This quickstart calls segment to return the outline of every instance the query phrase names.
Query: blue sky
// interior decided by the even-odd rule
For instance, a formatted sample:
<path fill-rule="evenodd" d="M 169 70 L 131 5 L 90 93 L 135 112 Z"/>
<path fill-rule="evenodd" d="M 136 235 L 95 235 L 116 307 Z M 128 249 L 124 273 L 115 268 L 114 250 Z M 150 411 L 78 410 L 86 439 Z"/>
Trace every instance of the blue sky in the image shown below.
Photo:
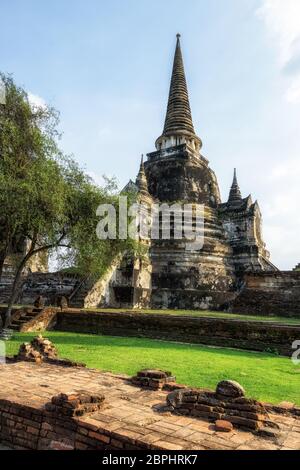
<path fill-rule="evenodd" d="M 55 0 L 47 3 L 35 0 L 0 0 L 1 39 L 0 70 L 14 74 L 15 80 L 29 91 L 33 100 L 51 104 L 61 112 L 62 148 L 73 155 L 97 181 L 101 181 L 101 174 L 117 176 L 121 186 L 136 175 L 141 154 L 153 151 L 155 139 L 160 135 L 164 120 L 176 33 L 180 33 L 195 129 L 203 141 L 203 154 L 217 174 L 223 199 L 227 198 L 234 167 L 237 167 L 239 183 L 244 197 L 251 192 L 254 199 L 258 199 L 263 213 L 265 238 L 274 263 L 285 269 L 290 269 L 300 261 L 299 239 L 300 235 L 299 201 L 300 197 L 300 0 Z"/>

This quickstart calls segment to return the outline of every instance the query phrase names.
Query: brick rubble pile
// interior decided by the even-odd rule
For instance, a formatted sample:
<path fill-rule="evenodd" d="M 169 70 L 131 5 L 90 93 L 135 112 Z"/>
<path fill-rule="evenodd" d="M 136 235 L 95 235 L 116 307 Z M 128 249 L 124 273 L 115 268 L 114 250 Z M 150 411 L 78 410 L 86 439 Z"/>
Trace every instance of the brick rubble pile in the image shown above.
<path fill-rule="evenodd" d="M 136 376 L 132 377 L 131 382 L 135 385 L 139 386 L 143 388 L 147 388 L 157 390 L 164 388 L 166 384 L 170 384 L 176 382 L 176 378 L 172 374 L 171 372 L 159 370 L 145 369 L 146 370 L 139 371 Z"/>
<path fill-rule="evenodd" d="M 255 400 L 246 398 L 244 390 L 239 384 L 233 381 L 222 381 L 217 386 L 216 392 L 210 392 L 193 389 L 186 389 L 176 390 L 170 393 L 167 397 L 167 403 L 171 410 L 177 414 L 185 415 L 205 419 L 209 421 L 226 421 L 237 427 L 247 428 L 256 431 L 267 425 L 272 427 L 273 423 L 268 420 L 268 414 L 263 404 Z"/>
<path fill-rule="evenodd" d="M 17 360 L 31 361 L 39 363 L 45 360 L 57 360 L 58 356 L 57 349 L 51 341 L 46 338 L 44 338 L 40 335 L 40 336 L 36 337 L 29 343 L 24 343 L 20 345 L 19 351 L 16 357 Z"/>
<path fill-rule="evenodd" d="M 85 392 L 80 392 L 78 393 L 70 393 L 68 394 L 62 393 L 56 396 L 52 397 L 51 402 L 45 405 L 45 409 L 49 412 L 68 417 L 82 416 L 88 413 L 92 413 L 98 411 L 103 407 L 103 403 L 105 399 L 104 395 L 100 394 L 96 395 L 92 395 Z"/>

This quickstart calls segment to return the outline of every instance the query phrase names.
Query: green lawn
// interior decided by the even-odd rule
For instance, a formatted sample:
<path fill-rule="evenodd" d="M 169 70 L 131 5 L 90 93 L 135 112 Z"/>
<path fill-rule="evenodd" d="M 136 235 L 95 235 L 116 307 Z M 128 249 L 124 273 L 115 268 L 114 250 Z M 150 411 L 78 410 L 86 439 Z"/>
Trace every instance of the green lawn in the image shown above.
<path fill-rule="evenodd" d="M 290 359 L 264 353 L 253 353 L 244 351 L 174 343 L 148 339 L 126 338 L 57 332 L 45 332 L 44 336 L 48 337 L 57 346 L 60 356 L 78 361 L 85 362 L 87 366 L 117 373 L 124 373 L 132 375 L 142 368 L 160 368 L 173 371 L 177 378 L 177 382 L 186 384 L 190 386 L 214 388 L 218 381 L 225 379 L 231 379 L 239 382 L 246 388 L 247 396 L 264 401 L 275 403 L 285 400 L 295 402 L 300 405 L 300 367 L 293 365 Z M 16 354 L 20 342 L 29 341 L 36 335 L 32 333 L 16 333 L 12 339 L 7 342 L 7 355 Z"/>
<path fill-rule="evenodd" d="M 86 308 L 81 311 L 95 312 L 112 313 L 132 313 L 155 314 L 159 315 L 165 314 L 179 316 L 207 317 L 210 318 L 221 318 L 235 320 L 260 321 L 292 325 L 296 325 L 300 326 L 300 318 L 290 317 L 267 316 L 250 315 L 236 314 L 224 312 L 214 311 L 198 310 L 164 310 L 156 309 L 158 310 L 144 309 L 140 310 L 122 309 L 116 309 L 110 308 L 104 309 L 90 308 Z"/>

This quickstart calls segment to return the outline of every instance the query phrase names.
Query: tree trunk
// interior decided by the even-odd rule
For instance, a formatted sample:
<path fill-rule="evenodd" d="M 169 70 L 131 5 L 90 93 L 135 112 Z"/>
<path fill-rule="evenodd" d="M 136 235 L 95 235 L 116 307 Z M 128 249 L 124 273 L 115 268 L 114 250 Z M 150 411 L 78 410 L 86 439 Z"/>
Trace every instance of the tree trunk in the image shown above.
<path fill-rule="evenodd" d="M 1 238 L 0 243 L 1 247 L 0 254 L 0 282 L 2 278 L 4 264 L 9 252 L 9 248 L 11 244 L 11 240 L 10 233 L 9 229 L 5 229 L 7 230 L 2 232 L 4 233 L 1 233 Z"/>
<path fill-rule="evenodd" d="M 26 256 L 21 262 L 16 272 L 12 288 L 12 292 L 9 299 L 8 305 L 5 316 L 5 328 L 7 328 L 10 326 L 11 320 L 12 309 L 15 302 L 18 296 L 20 284 L 20 282 L 23 270 L 30 256 L 28 258 L 26 254 Z"/>
<path fill-rule="evenodd" d="M 0 256 L 0 280 L 1 282 L 3 270 L 5 260 L 6 256 L 5 258 L 1 253 Z"/>
<path fill-rule="evenodd" d="M 5 249 L 6 250 L 1 250 L 0 253 L 0 280 L 1 282 L 3 271 L 4 263 L 7 256 L 7 250 Z"/>
<path fill-rule="evenodd" d="M 30 258 L 36 254 L 50 249 L 59 246 L 63 246 L 60 244 L 66 235 L 63 233 L 57 242 L 47 245 L 35 249 L 37 237 L 35 237 L 31 244 L 31 246 L 25 257 L 23 258 L 18 267 L 15 276 L 12 288 L 12 292 L 9 300 L 8 307 L 6 311 L 5 320 L 5 328 L 8 328 L 11 322 L 12 309 L 15 302 L 19 293 L 20 281 L 23 271 L 26 265 Z"/>

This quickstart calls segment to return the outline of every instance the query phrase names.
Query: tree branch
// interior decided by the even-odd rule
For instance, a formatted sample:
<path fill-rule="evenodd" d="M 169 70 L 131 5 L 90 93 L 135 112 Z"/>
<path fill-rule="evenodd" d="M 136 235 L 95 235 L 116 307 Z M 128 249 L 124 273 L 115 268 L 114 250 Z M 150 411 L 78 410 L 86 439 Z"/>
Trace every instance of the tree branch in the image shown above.
<path fill-rule="evenodd" d="M 64 232 L 59 239 L 55 242 L 51 243 L 47 245 L 42 246 L 35 249 L 31 252 L 28 252 L 25 258 L 29 255 L 25 262 L 32 256 L 42 251 L 43 251 L 56 247 L 60 246 L 63 247 L 69 247 L 69 245 L 61 244 L 61 243 L 66 236 L 67 234 Z"/>

